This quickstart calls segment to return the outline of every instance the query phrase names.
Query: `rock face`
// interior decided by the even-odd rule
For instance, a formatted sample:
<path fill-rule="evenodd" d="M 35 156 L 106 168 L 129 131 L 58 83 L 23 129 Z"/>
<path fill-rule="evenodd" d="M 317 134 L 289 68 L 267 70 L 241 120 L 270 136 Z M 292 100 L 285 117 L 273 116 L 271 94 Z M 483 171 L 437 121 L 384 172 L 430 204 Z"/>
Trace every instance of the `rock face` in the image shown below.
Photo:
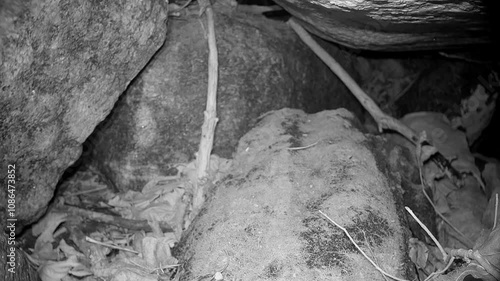
<path fill-rule="evenodd" d="M 383 276 L 365 259 L 347 238 L 343 232 L 319 214 L 320 210 L 348 230 L 364 250 L 370 248 L 380 267 L 388 270 L 390 274 L 405 279 L 412 280 L 413 274 L 407 258 L 407 241 L 409 233 L 401 204 L 401 193 L 396 180 L 381 171 L 387 164 L 386 159 L 375 157 L 369 147 L 371 142 L 356 129 L 353 115 L 345 110 L 326 111 L 309 115 L 299 110 L 283 109 L 267 116 L 253 129 L 240 140 L 236 156 L 229 174 L 210 194 L 206 207 L 192 224 L 178 250 L 184 266 L 181 280 L 195 280 L 221 272 L 226 280 L 384 280 Z M 291 147 L 302 147 L 312 145 L 307 148 L 292 150 Z"/>
<path fill-rule="evenodd" d="M 495 25 L 492 21 L 498 21 L 494 12 L 498 10 L 492 1 L 453 1 L 445 0 L 437 1 L 421 0 L 407 1 L 391 0 L 385 1 L 363 0 L 359 1 L 341 0 L 276 0 L 275 2 L 284 8 L 294 16 L 311 32 L 323 38 L 352 48 L 387 51 L 409 51 L 466 47 L 473 45 L 485 45 L 496 40 Z"/>
<path fill-rule="evenodd" d="M 169 32 L 165 45 L 141 74 L 132 84 L 117 105 L 109 119 L 99 128 L 90 140 L 95 149 L 94 158 L 105 175 L 120 190 L 134 189 L 139 190 L 153 177 L 168 175 L 171 166 L 191 160 L 198 149 L 207 93 L 207 43 L 199 17 L 197 15 L 177 20 L 170 20 Z M 216 131 L 213 153 L 231 159 L 239 138 L 253 126 L 259 116 L 268 111 L 288 107 L 301 108 L 310 112 L 328 108 L 345 107 L 355 111 L 358 106 L 357 102 L 337 78 L 300 40 L 291 29 L 282 22 L 272 21 L 259 16 L 240 13 L 215 6 L 216 33 L 219 57 L 219 75 L 217 105 L 217 116 L 219 120 Z M 348 61 L 350 57 L 340 57 L 342 63 Z"/>
<path fill-rule="evenodd" d="M 15 165 L 15 179 L 10 182 L 16 196 L 15 215 L 20 227 L 38 218 L 51 198 L 56 184 L 63 171 L 80 156 L 82 143 L 90 134 L 98 123 L 106 117 L 119 96 L 163 42 L 166 31 L 166 11 L 163 6 L 164 1 L 154 0 L 128 1 L 83 1 L 46 0 L 42 1 L 22 1 L 23 4 L 1 1 L 0 22 L 1 31 L 0 74 L 0 147 L 2 178 L 6 177 L 7 165 Z M 0 206 L 6 206 L 5 195 L 7 188 L 0 188 Z M 5 221 L 5 208 L 1 209 L 0 220 Z"/>

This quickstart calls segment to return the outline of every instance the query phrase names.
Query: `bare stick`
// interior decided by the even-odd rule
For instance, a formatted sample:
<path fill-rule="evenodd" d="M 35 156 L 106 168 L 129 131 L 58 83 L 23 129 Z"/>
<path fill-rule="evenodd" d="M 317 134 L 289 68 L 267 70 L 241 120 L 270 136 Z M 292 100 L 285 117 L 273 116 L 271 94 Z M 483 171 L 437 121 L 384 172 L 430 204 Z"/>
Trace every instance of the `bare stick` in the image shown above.
<path fill-rule="evenodd" d="M 179 266 L 179 264 L 176 264 L 163 266 L 157 267 L 154 268 L 147 266 L 142 265 L 138 263 L 133 260 L 129 260 L 129 262 L 137 266 L 150 274 L 154 274 L 160 271 L 163 273 L 164 273 L 165 269 L 174 268 Z"/>
<path fill-rule="evenodd" d="M 495 229 L 497 224 L 498 216 L 499 200 L 499 195 L 500 194 L 496 193 L 495 200 L 495 204 L 494 221 L 493 228 L 491 229 Z"/>
<path fill-rule="evenodd" d="M 289 24 L 304 42 L 304 43 L 310 47 L 313 51 L 340 79 L 353 94 L 356 98 L 376 121 L 379 126 L 379 130 L 386 129 L 390 129 L 398 132 L 412 142 L 417 143 L 418 139 L 415 133 L 409 128 L 396 119 L 384 113 L 375 103 L 362 89 L 342 67 L 338 62 L 334 59 L 309 35 L 307 31 L 292 18 L 288 22 Z"/>
<path fill-rule="evenodd" d="M 119 250 L 127 251 L 133 253 L 138 254 L 140 253 L 136 251 L 128 248 L 122 247 L 117 246 L 110 243 L 106 243 L 95 240 L 87 236 L 86 235 L 85 240 L 88 242 L 111 248 Z"/>
<path fill-rule="evenodd" d="M 287 22 L 294 30 L 306 45 L 308 45 L 311 49 L 334 73 L 346 86 L 353 94 L 366 110 L 367 110 L 377 123 L 380 131 L 387 129 L 395 131 L 399 133 L 415 145 L 418 145 L 418 138 L 415 132 L 404 124 L 391 116 L 384 113 L 376 104 L 361 88 L 350 76 L 335 59 L 328 54 L 309 34 L 303 27 L 292 18 Z M 453 176 L 459 179 L 461 178 L 461 174 L 457 171 L 441 153 L 437 153 L 433 161 L 444 170 L 449 170 Z"/>
<path fill-rule="evenodd" d="M 373 258 L 374 262 L 375 262 L 376 257 L 374 252 L 372 251 L 371 246 L 366 236 L 366 232 L 364 230 L 360 230 L 363 234 L 365 242 L 367 246 L 368 251 L 369 249 L 370 254 Z M 388 277 L 383 274 L 382 275 L 384 279 L 384 280 L 388 281 L 389 280 Z"/>
<path fill-rule="evenodd" d="M 440 251 L 443 257 L 443 260 L 446 261 L 448 260 L 448 255 L 439 242 L 435 237 L 424 224 L 420 221 L 409 207 L 405 207 L 405 208 L 407 211 L 417 222 L 424 230 L 434 242 Z"/>
<path fill-rule="evenodd" d="M 72 206 L 65 205 L 57 208 L 58 210 L 80 216 L 94 221 L 106 223 L 120 227 L 126 228 L 132 230 L 143 230 L 147 232 L 153 231 L 151 227 L 146 220 L 133 220 L 127 219 L 117 216 L 105 214 L 76 207 Z M 161 228 L 163 232 L 174 232 L 172 228 L 168 224 L 164 222 L 159 222 Z"/>
<path fill-rule="evenodd" d="M 252 5 L 248 5 L 242 4 L 243 5 L 238 4 L 240 5 L 237 5 L 237 11 L 245 12 L 255 14 L 261 14 L 265 12 L 281 11 L 284 9 L 277 5 L 269 6 Z"/>
<path fill-rule="evenodd" d="M 67 193 L 63 195 L 67 196 L 77 196 L 82 195 L 99 191 L 107 189 L 107 187 L 101 187 L 97 188 L 88 190 L 84 190 L 79 192 L 71 193 Z"/>
<path fill-rule="evenodd" d="M 204 180 L 207 176 L 207 172 L 209 168 L 209 161 L 213 145 L 215 128 L 218 121 L 216 114 L 217 87 L 218 79 L 218 56 L 215 35 L 214 16 L 210 1 L 208 0 L 199 0 L 199 4 L 201 5 L 201 11 L 205 11 L 207 19 L 208 33 L 209 61 L 208 59 L 208 88 L 206 109 L 204 112 L 204 122 L 202 126 L 202 133 L 199 150 L 197 156 L 197 170 L 198 182 L 194 191 L 193 206 L 193 210 L 198 210 L 204 202 Z"/>
<path fill-rule="evenodd" d="M 385 276 L 386 276 L 395 280 L 402 281 L 407 281 L 409 280 L 399 278 L 387 273 L 382 269 L 371 259 L 364 252 L 357 244 L 351 236 L 346 229 L 341 226 L 334 221 L 324 213 L 320 210 L 319 211 L 320 215 L 321 214 L 332 223 L 342 230 L 347 236 L 351 242 L 358 250 L 379 272 Z"/>
<path fill-rule="evenodd" d="M 402 96 L 404 96 L 419 78 L 422 72 L 421 70 L 420 72 L 416 74 L 414 79 L 399 93 L 393 98 L 389 100 L 387 106 L 389 107 L 396 103 Z"/>
<path fill-rule="evenodd" d="M 318 144 L 319 141 L 316 141 L 316 142 L 306 146 L 300 147 L 290 147 L 286 149 L 288 150 L 301 150 L 309 148 L 314 146 Z"/>

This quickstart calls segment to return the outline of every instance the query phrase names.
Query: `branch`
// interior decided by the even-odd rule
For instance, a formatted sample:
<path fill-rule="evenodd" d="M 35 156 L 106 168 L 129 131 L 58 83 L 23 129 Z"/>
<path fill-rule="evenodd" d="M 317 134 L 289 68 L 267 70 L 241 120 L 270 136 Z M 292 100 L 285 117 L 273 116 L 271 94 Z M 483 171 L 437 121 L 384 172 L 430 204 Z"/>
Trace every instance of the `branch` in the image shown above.
<path fill-rule="evenodd" d="M 99 222 L 106 223 L 131 230 L 143 230 L 147 232 L 152 231 L 151 227 L 146 220 L 137 220 L 127 219 L 117 216 L 105 214 L 76 207 L 67 205 L 60 206 L 58 209 L 64 212 L 79 216 L 86 218 L 90 220 Z M 161 228 L 163 232 L 174 232 L 172 228 L 168 224 L 164 222 L 159 222 Z"/>
<path fill-rule="evenodd" d="M 365 92 L 361 88 L 342 67 L 339 63 L 324 50 L 309 34 L 303 27 L 292 18 L 287 22 L 299 36 L 306 45 L 310 47 L 313 52 L 323 61 L 346 86 L 353 94 L 362 105 L 370 114 L 378 124 L 379 130 L 381 132 L 385 129 L 393 130 L 399 133 L 415 145 L 419 145 L 419 139 L 414 131 L 398 120 L 389 115 L 385 114 Z M 460 173 L 452 167 L 450 163 L 439 151 L 432 160 L 442 169 L 450 171 L 451 175 L 458 179 L 462 179 Z M 455 183 L 457 182 L 450 176 L 451 181 Z"/>
<path fill-rule="evenodd" d="M 204 121 L 202 128 L 199 150 L 197 156 L 197 170 L 198 182 L 195 186 L 193 202 L 193 209 L 196 210 L 200 208 L 204 201 L 204 189 L 203 182 L 206 178 L 208 174 L 210 156 L 213 145 L 215 128 L 218 121 L 216 114 L 217 85 L 218 79 L 218 56 L 215 36 L 214 17 L 213 11 L 209 0 L 199 0 L 202 12 L 204 11 L 207 17 L 208 31 L 208 44 L 209 50 L 208 71 L 208 88 L 206 109 L 204 112 Z"/>

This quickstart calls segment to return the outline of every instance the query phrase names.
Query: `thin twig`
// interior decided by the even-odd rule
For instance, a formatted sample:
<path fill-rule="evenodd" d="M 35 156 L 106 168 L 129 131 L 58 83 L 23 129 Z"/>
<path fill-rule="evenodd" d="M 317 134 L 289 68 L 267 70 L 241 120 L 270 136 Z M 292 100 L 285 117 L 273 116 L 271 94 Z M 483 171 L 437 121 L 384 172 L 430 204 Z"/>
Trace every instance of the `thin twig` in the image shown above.
<path fill-rule="evenodd" d="M 372 249 L 367 237 L 366 236 L 366 232 L 364 230 L 360 229 L 360 230 L 363 234 L 364 239 L 366 244 L 366 246 L 369 251 L 371 256 L 374 257 L 371 259 L 375 262 L 376 258 L 375 254 Z M 383 279 L 387 281 L 389 280 L 388 277 L 383 274 L 382 273 Z"/>
<path fill-rule="evenodd" d="M 141 268 L 150 274 L 154 274 L 160 271 L 163 273 L 164 273 L 164 269 L 168 269 L 177 267 L 181 264 L 175 264 L 171 265 L 163 266 L 160 265 L 160 267 L 152 268 L 151 267 L 142 265 L 138 263 L 133 260 L 130 260 L 129 262 Z"/>
<path fill-rule="evenodd" d="M 283 8 L 277 5 L 269 6 L 251 5 L 239 4 L 236 9 L 238 11 L 256 14 L 261 14 L 265 12 L 282 11 L 283 11 Z"/>
<path fill-rule="evenodd" d="M 107 189 L 107 187 L 100 187 L 92 189 L 73 193 L 66 193 L 63 195 L 68 196 L 76 196 L 91 193 Z"/>
<path fill-rule="evenodd" d="M 445 261 L 448 259 L 448 255 L 439 242 L 426 226 L 420 221 L 409 207 L 405 206 L 405 208 L 409 214 L 413 217 L 422 228 L 434 242 L 438 248 L 440 250 L 443 257 L 444 262 Z"/>
<path fill-rule="evenodd" d="M 496 193 L 495 200 L 495 204 L 494 221 L 493 228 L 491 229 L 495 229 L 497 224 L 499 204 L 499 195 L 500 194 Z"/>
<path fill-rule="evenodd" d="M 309 148 L 314 146 L 318 144 L 319 141 L 316 141 L 316 142 L 306 146 L 300 147 L 290 147 L 286 149 L 288 150 L 301 150 Z"/>
<path fill-rule="evenodd" d="M 402 281 L 407 281 L 409 280 L 399 278 L 392 275 L 386 272 L 382 269 L 371 259 L 364 252 L 358 245 L 351 236 L 346 229 L 338 224 L 334 221 L 328 216 L 320 210 L 319 211 L 320 215 L 321 214 L 332 223 L 342 230 L 347 236 L 351 242 L 366 259 L 382 274 L 386 276 L 395 280 Z"/>
<path fill-rule="evenodd" d="M 87 236 L 86 235 L 85 240 L 88 242 L 96 244 L 107 247 L 120 250 L 126 251 L 137 254 L 141 254 L 140 253 L 134 250 L 129 249 L 127 248 L 116 246 L 115 245 L 106 243 L 100 242 L 91 238 Z"/>
<path fill-rule="evenodd" d="M 421 71 L 416 74 L 414 79 L 399 93 L 394 97 L 388 101 L 387 106 L 388 107 L 390 107 L 395 103 L 403 96 L 404 96 L 419 78 L 422 72 L 423 71 Z"/>

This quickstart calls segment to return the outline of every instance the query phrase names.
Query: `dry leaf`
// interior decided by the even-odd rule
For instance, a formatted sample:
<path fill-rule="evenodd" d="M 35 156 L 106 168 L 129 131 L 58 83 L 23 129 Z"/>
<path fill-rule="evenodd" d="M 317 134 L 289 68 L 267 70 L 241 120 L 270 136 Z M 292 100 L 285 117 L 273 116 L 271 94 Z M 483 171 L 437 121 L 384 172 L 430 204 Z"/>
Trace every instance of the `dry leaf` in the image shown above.
<path fill-rule="evenodd" d="M 40 277 L 42 281 L 59 281 L 63 278 L 67 276 L 73 268 L 77 268 L 81 269 L 86 268 L 82 264 L 78 262 L 77 256 L 70 256 L 67 260 L 63 261 L 56 262 L 50 261 L 40 267 L 39 270 Z M 92 274 L 88 269 L 87 272 L 88 274 L 79 276 L 84 276 Z M 79 270 L 81 274 L 82 271 Z"/>
<path fill-rule="evenodd" d="M 55 241 L 53 235 L 58 226 L 67 219 L 67 215 L 63 213 L 58 213 L 50 212 L 38 223 L 33 227 L 32 232 L 34 236 L 38 236 L 36 243 L 40 243 L 42 244 L 51 242 Z"/>
<path fill-rule="evenodd" d="M 409 256 L 411 260 L 417 267 L 418 268 L 425 269 L 427 264 L 428 258 L 428 253 L 429 251 L 426 244 L 422 242 L 415 238 L 410 238 L 409 243 L 410 250 L 409 252 Z"/>

